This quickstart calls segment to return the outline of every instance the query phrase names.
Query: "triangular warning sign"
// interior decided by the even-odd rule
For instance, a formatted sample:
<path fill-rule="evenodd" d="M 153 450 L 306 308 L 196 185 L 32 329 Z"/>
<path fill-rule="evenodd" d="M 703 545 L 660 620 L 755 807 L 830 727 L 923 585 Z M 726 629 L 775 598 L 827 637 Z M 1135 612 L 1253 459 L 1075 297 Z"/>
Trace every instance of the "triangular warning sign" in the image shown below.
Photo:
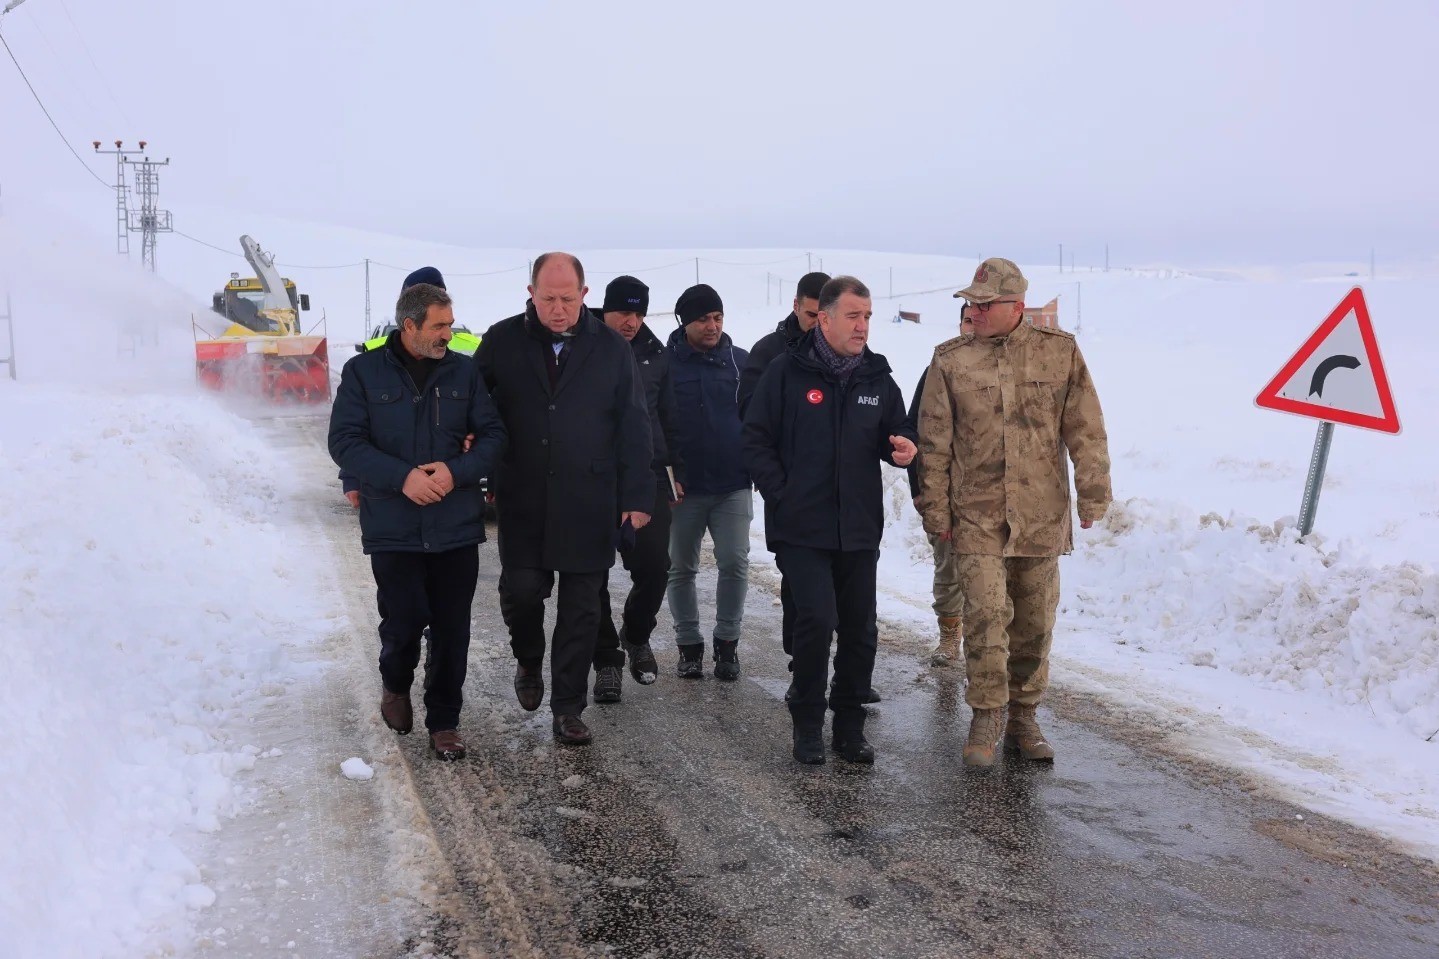
<path fill-rule="evenodd" d="M 1303 416 L 1394 434 L 1401 432 L 1399 420 L 1362 289 L 1354 287 L 1255 399 L 1258 406 Z"/>

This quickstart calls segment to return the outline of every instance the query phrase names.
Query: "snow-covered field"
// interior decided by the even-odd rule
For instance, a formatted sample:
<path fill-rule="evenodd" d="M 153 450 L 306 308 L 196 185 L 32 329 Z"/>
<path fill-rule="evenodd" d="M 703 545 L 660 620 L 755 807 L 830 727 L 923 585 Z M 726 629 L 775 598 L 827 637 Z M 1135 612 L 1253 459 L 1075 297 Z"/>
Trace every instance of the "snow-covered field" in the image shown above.
<path fill-rule="evenodd" d="M 191 385 L 190 320 L 240 259 L 167 238 L 158 281 L 124 265 L 89 238 L 36 243 L 38 221 L 13 208 L 0 221 L 0 295 L 13 294 L 21 382 L 0 378 L 0 543 L 0 624 L 10 664 L 0 703 L 13 728 L 0 746 L 0 939 L 27 956 L 123 956 L 182 951 L 212 895 L 203 839 L 244 805 L 246 771 L 264 761 L 244 738 L 245 720 L 305 672 L 290 654 L 332 626 L 317 571 L 283 491 L 288 461 L 249 420 L 196 393 Z M 1055 679 L 1154 713 L 1170 742 L 1262 773 L 1306 803 L 1371 826 L 1428 855 L 1439 857 L 1439 736 L 1439 415 L 1431 307 L 1439 287 L 1431 269 L 1364 283 L 1406 431 L 1396 438 L 1339 428 L 1314 536 L 1301 543 L 1293 532 L 1314 426 L 1251 405 L 1258 390 L 1356 280 L 1341 276 L 1210 279 L 1171 270 L 1062 273 L 1028 263 L 1034 303 L 1061 295 L 1061 324 L 1078 332 L 1107 412 L 1118 502 L 1105 523 L 1081 533 L 1066 564 Z M 193 232 L 220 243 L 251 232 L 325 312 L 337 366 L 363 333 L 363 269 L 291 270 L 286 262 L 331 266 L 372 257 L 375 316 L 388 309 L 403 271 L 431 262 L 448 275 L 461 321 L 478 330 L 523 306 L 527 251 L 469 250 L 309 225 L 212 214 Z M 631 271 L 653 285 L 652 311 L 662 314 L 698 273 L 726 299 L 728 333 L 746 347 L 780 320 L 809 260 L 803 250 L 581 252 L 591 273 L 592 304 L 611 275 Z M 973 258 L 812 250 L 814 267 L 861 276 L 877 295 L 871 346 L 888 356 L 906 393 L 958 319 L 951 293 L 973 273 Z M 898 472 L 893 474 L 882 572 L 886 618 L 929 624 L 929 552 Z M 922 313 L 921 325 L 888 322 L 899 307 Z M 671 319 L 654 315 L 650 325 L 667 336 Z"/>

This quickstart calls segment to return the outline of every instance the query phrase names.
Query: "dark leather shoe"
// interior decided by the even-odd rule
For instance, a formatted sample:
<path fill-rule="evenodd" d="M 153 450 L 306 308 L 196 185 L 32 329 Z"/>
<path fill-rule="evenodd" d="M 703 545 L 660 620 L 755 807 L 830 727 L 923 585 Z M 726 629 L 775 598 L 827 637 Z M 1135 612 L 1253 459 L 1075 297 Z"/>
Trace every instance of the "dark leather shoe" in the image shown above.
<path fill-rule="evenodd" d="M 879 693 L 872 686 L 861 698 L 862 704 L 867 705 L 880 703 L 882 699 Z"/>
<path fill-rule="evenodd" d="M 835 752 L 843 759 L 851 763 L 873 764 L 875 760 L 875 753 L 872 745 L 868 743 L 861 731 L 847 734 L 836 733 L 832 741 L 832 746 Z"/>
<path fill-rule="evenodd" d="M 432 748 L 439 759 L 443 761 L 456 761 L 464 758 L 466 754 L 465 746 L 456 729 L 431 732 L 430 736 Z"/>
<path fill-rule="evenodd" d="M 824 764 L 826 760 L 822 735 L 822 728 L 818 726 L 795 726 L 793 734 L 793 756 L 795 760 L 803 764 L 812 765 Z"/>
<path fill-rule="evenodd" d="M 411 701 L 408 693 L 394 693 L 386 689 L 382 693 L 380 709 L 383 720 L 388 727 L 401 735 L 411 733 L 413 726 L 413 714 Z"/>
<path fill-rule="evenodd" d="M 528 668 L 524 663 L 517 663 L 514 681 L 514 686 L 519 704 L 527 711 L 536 711 L 542 703 L 544 694 L 543 663 Z"/>
<path fill-rule="evenodd" d="M 552 726 L 554 734 L 557 740 L 566 745 L 585 745 L 592 741 L 592 733 L 579 717 L 574 715 L 559 715 L 554 718 Z"/>

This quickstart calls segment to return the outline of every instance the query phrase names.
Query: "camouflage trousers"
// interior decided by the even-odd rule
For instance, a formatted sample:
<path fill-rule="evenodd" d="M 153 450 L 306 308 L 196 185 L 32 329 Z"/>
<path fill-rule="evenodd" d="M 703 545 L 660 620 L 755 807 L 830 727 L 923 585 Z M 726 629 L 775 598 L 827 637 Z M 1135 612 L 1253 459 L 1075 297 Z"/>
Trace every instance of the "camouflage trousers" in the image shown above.
<path fill-rule="evenodd" d="M 964 553 L 957 557 L 958 581 L 963 597 L 963 616 L 968 683 L 965 699 L 973 709 L 1001 708 L 1011 702 L 1029 705 L 1038 703 L 1048 683 L 1048 661 L 1059 596 L 1058 557 L 1008 557 Z"/>
<path fill-rule="evenodd" d="M 961 617 L 963 610 L 963 598 L 959 585 L 958 557 L 951 543 L 929 533 L 928 538 L 933 551 L 934 561 L 933 594 L 934 599 L 933 608 L 937 617 Z"/>

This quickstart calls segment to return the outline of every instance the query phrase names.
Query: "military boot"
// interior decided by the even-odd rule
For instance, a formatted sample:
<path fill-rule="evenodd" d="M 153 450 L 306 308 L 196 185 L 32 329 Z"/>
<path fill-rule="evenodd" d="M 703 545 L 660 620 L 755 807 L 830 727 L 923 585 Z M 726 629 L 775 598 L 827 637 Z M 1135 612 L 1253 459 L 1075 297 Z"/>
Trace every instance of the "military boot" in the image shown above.
<path fill-rule="evenodd" d="M 1005 711 L 1003 707 L 991 709 L 974 709 L 967 741 L 963 748 L 963 761 L 966 766 L 989 767 L 994 764 L 995 752 L 1003 731 Z"/>
<path fill-rule="evenodd" d="M 1004 737 L 1004 746 L 1006 751 L 1015 752 L 1029 760 L 1053 763 L 1055 754 L 1051 745 L 1046 741 L 1036 718 L 1036 706 L 1011 703 L 1009 707 L 1007 724 Z"/>
<path fill-rule="evenodd" d="M 930 662 L 931 667 L 949 667 L 958 665 L 961 660 L 961 621 L 959 616 L 942 616 L 938 618 L 939 628 L 939 646 L 932 654 Z"/>

